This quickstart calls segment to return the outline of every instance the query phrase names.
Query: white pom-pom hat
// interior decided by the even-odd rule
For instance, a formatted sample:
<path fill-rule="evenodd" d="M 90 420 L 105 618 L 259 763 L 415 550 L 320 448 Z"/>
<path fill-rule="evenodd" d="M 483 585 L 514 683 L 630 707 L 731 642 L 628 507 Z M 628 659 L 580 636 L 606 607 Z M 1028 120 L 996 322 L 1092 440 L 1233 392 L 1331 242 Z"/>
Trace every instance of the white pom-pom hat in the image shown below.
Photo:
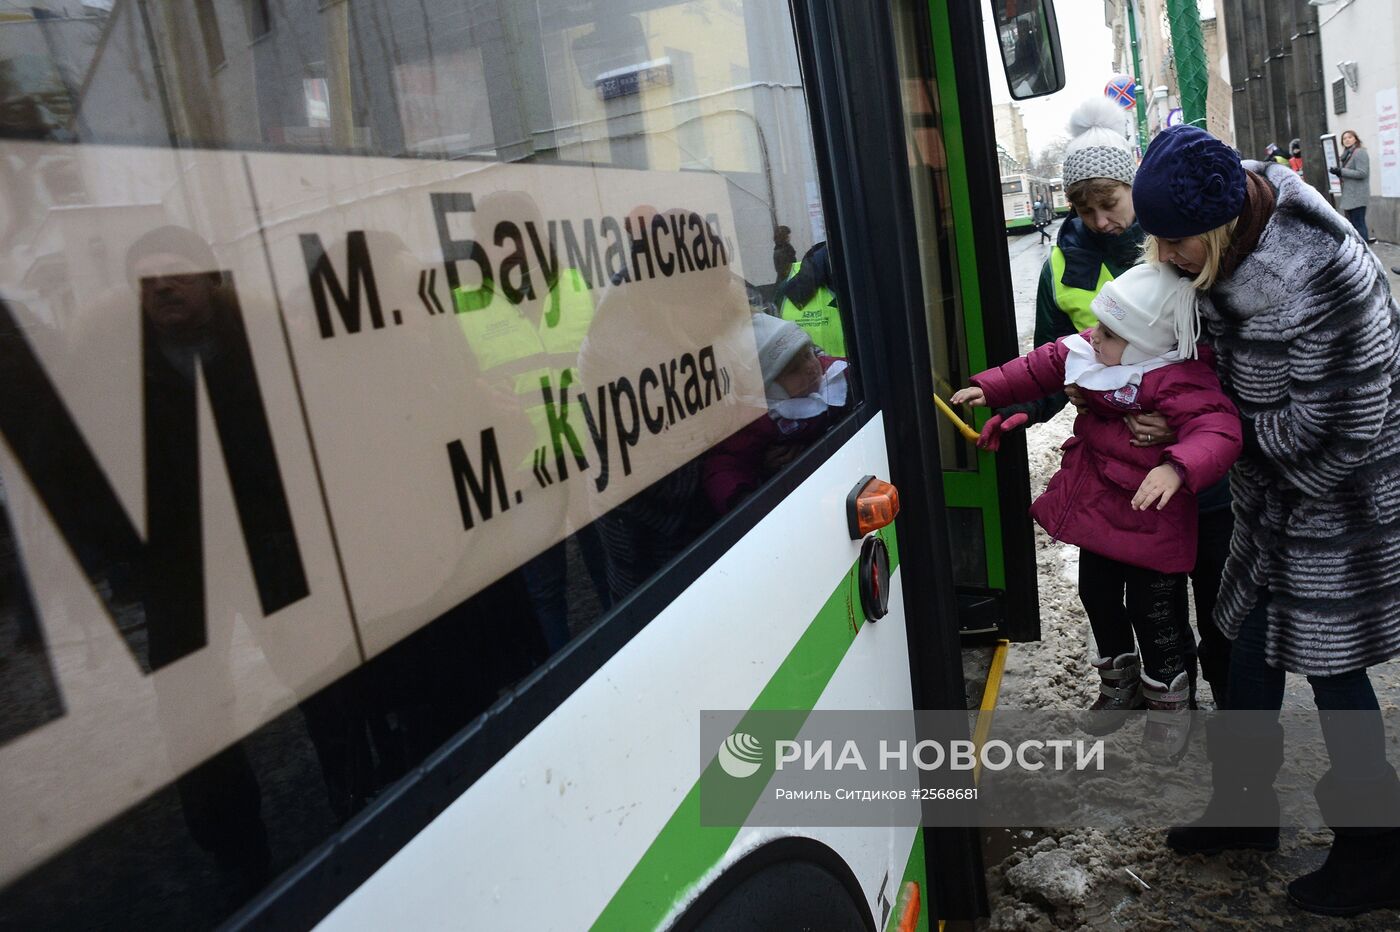
<path fill-rule="evenodd" d="M 1124 132 L 1125 113 L 1103 96 L 1083 102 L 1072 114 L 1068 125 L 1072 138 L 1066 149 L 1063 165 L 1063 183 L 1066 188 L 1080 181 L 1092 178 L 1108 178 L 1131 186 L 1136 170 L 1136 162 Z"/>
<path fill-rule="evenodd" d="M 1092 311 L 1107 328 L 1125 340 L 1136 354 L 1124 353 L 1124 363 L 1137 362 L 1176 351 L 1179 359 L 1194 358 L 1200 331 L 1196 305 L 1197 293 L 1190 281 L 1164 265 L 1139 264 L 1107 283 L 1091 304 Z"/>

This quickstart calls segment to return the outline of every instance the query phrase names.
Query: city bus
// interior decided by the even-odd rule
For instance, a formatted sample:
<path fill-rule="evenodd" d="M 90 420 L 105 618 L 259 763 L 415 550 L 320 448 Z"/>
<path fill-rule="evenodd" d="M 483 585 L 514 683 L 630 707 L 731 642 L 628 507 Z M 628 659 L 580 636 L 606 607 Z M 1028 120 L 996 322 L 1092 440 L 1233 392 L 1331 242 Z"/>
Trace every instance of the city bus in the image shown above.
<path fill-rule="evenodd" d="M 766 927 L 912 930 L 986 913 L 979 835 L 971 828 L 701 825 L 695 788 L 720 749 L 699 746 L 705 710 L 966 709 L 965 646 L 1039 637 L 1024 439 L 1009 437 L 996 456 L 976 450 L 933 405 L 977 371 L 1018 352 L 1005 242 L 989 204 L 997 182 L 980 2 L 741 0 L 363 4 L 132 0 L 83 6 L 45 1 L 4 16 L 0 126 L 0 671 L 0 923 L 15 927 L 617 929 Z M 846 351 L 839 359 L 751 297 L 773 282 L 773 236 L 779 225 L 838 310 Z M 1018 85 L 1048 94 L 1064 84 L 1052 5 L 1042 0 L 1040 38 L 1017 56 Z"/>
<path fill-rule="evenodd" d="M 1017 172 L 1000 176 L 1005 230 L 1025 232 L 1034 226 L 1034 202 L 1039 199 L 1046 203 L 1052 203 L 1052 185 L 1050 181 L 1027 172 Z"/>
<path fill-rule="evenodd" d="M 1060 177 L 1051 180 L 1049 184 L 1051 195 L 1053 212 L 1057 216 L 1065 216 L 1070 213 L 1071 207 L 1064 189 L 1063 181 Z"/>

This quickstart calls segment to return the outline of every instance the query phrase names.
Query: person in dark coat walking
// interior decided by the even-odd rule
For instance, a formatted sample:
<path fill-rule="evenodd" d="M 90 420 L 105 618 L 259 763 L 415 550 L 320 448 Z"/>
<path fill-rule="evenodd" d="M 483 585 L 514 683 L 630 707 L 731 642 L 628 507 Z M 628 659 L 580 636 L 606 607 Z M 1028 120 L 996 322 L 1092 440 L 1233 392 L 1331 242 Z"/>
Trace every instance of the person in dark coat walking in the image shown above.
<path fill-rule="evenodd" d="M 1034 227 L 1038 232 L 1043 243 L 1053 242 L 1047 230 L 1053 219 L 1052 209 L 1041 198 L 1034 201 L 1033 210 Z"/>
<path fill-rule="evenodd" d="M 789 276 L 791 268 L 797 259 L 795 248 L 790 241 L 791 229 L 785 225 L 779 225 L 774 232 L 774 240 L 773 259 L 776 277 L 775 284 L 780 286 Z"/>
<path fill-rule="evenodd" d="M 1241 161 L 1233 149 L 1197 127 L 1176 126 L 1154 138 L 1140 166 L 1133 192 L 1137 216 L 1148 233 L 1147 260 L 1177 266 L 1200 289 L 1202 322 L 1223 386 L 1240 407 L 1246 446 L 1230 477 L 1237 519 L 1217 604 L 1216 622 L 1232 640 L 1228 709 L 1279 710 L 1287 672 L 1306 674 L 1319 711 L 1350 714 L 1321 716 L 1332 766 L 1314 790 L 1323 816 L 1336 834 L 1323 867 L 1287 884 L 1288 898 L 1303 909 L 1332 916 L 1400 905 L 1400 780 L 1386 758 L 1385 737 L 1367 668 L 1400 654 L 1400 495 L 1400 392 L 1400 314 L 1377 258 L 1318 192 L 1285 166 Z M 1272 786 L 1283 763 L 1282 729 L 1271 716 L 1272 726 L 1244 726 L 1237 718 L 1207 732 L 1214 794 L 1201 821 L 1169 831 L 1166 843 L 1180 853 L 1214 853 L 1231 848 L 1277 848 L 1278 799 Z M 1232 818 L 1273 818 L 1272 827 L 1230 828 Z M 1348 817 L 1357 800 L 1365 800 L 1370 828 Z M 1224 748 L 1243 752 L 1243 764 L 1222 765 Z"/>
<path fill-rule="evenodd" d="M 1354 131 L 1348 130 L 1342 134 L 1341 141 L 1344 147 L 1339 166 L 1329 168 L 1329 172 L 1340 177 L 1342 190 L 1338 198 L 1337 206 L 1346 216 L 1363 240 L 1369 243 L 1376 241 L 1369 234 L 1366 217 L 1370 194 L 1369 169 L 1369 155 Z"/>

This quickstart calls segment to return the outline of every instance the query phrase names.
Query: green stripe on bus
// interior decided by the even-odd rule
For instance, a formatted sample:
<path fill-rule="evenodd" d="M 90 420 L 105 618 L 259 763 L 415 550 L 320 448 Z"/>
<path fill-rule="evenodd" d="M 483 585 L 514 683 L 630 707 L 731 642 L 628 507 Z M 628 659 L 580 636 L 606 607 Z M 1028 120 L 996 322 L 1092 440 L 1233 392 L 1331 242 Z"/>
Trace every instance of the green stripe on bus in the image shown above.
<path fill-rule="evenodd" d="M 723 857 L 741 828 L 701 826 L 700 784 L 698 780 L 590 928 L 598 931 L 655 929 L 689 890 Z M 752 704 L 749 711 L 790 710 L 811 712 L 865 622 L 859 608 L 858 559 L 850 568 Z M 891 575 L 899 564 L 893 524 L 878 531 L 890 549 Z M 767 784 L 766 778 L 752 781 L 754 803 Z M 718 766 L 712 759 L 709 769 Z"/>

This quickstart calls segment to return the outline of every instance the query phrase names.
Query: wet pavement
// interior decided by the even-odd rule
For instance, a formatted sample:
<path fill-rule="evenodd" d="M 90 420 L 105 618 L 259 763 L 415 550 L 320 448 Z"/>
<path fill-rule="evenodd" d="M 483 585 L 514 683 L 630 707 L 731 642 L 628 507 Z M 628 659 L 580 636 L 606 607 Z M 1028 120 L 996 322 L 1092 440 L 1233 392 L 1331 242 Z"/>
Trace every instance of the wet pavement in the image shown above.
<path fill-rule="evenodd" d="M 1017 330 L 1023 350 L 1029 349 L 1029 341 L 1033 334 L 1035 319 L 1035 300 L 1041 268 L 1050 255 L 1051 243 L 1042 242 L 1038 234 L 1032 233 L 1008 236 L 1008 249 L 1016 311 Z M 1048 229 L 1052 243 L 1057 236 L 1063 220 L 1056 220 Z"/>

